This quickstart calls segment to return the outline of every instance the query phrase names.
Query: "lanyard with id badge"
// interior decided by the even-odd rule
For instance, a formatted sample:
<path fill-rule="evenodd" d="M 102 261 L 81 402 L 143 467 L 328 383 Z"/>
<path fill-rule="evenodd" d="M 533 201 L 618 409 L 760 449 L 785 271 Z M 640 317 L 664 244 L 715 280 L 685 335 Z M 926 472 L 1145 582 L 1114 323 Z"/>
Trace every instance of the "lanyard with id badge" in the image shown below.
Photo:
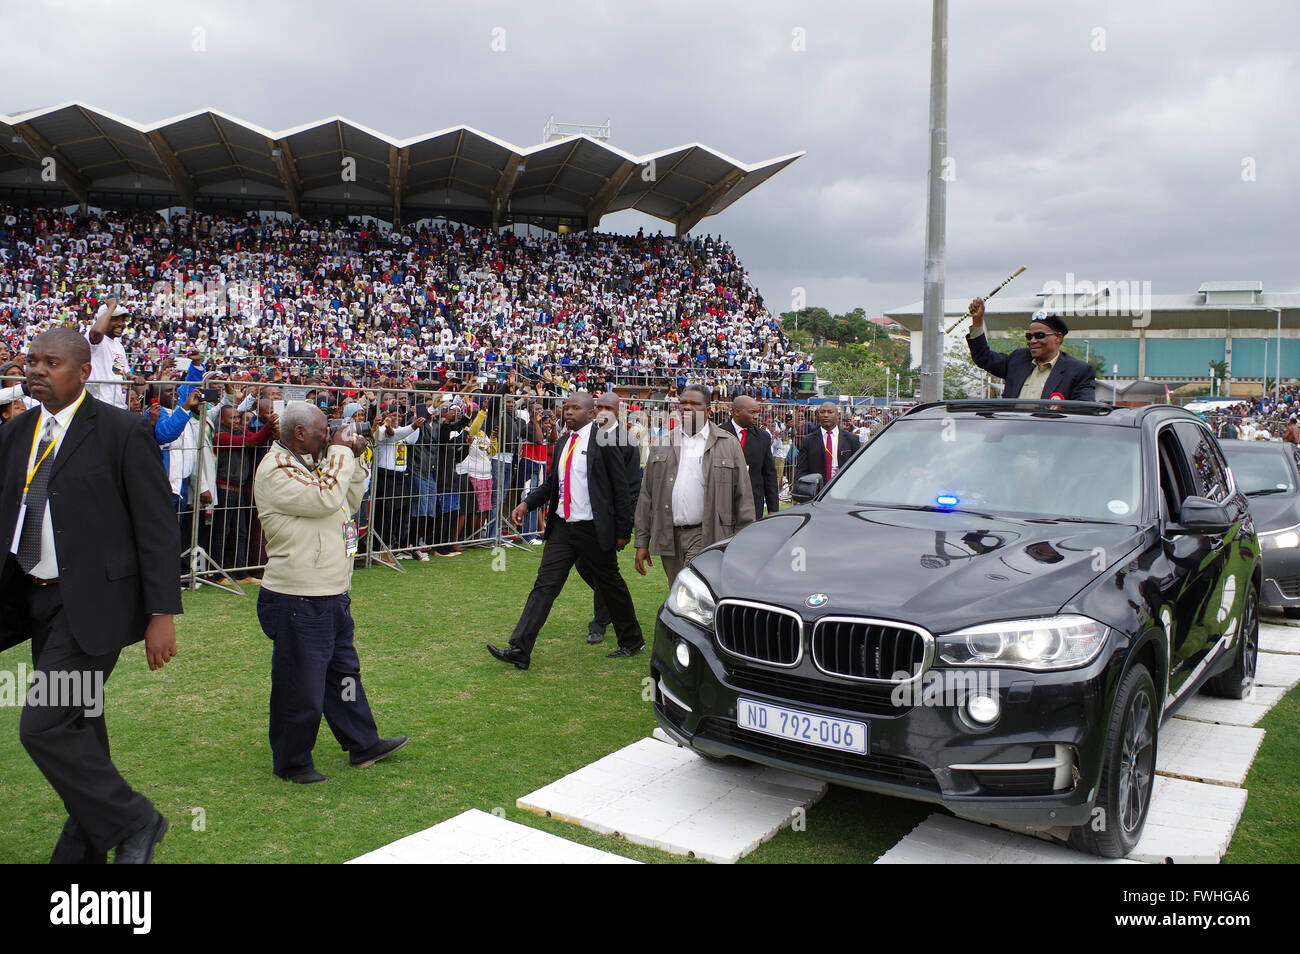
<path fill-rule="evenodd" d="M 345 503 L 341 510 L 341 514 L 343 519 L 342 530 L 347 558 L 355 557 L 358 551 L 359 532 L 356 520 L 352 516 Z M 316 476 L 320 476 L 319 463 L 315 466 L 309 465 L 296 451 L 289 449 L 292 456 L 307 470 Z"/>
<path fill-rule="evenodd" d="M 54 435 L 44 453 L 28 468 L 21 498 L 11 552 L 17 554 L 23 527 L 25 527 L 27 500 L 30 488 L 36 474 L 45 460 L 52 454 L 58 444 L 59 428 L 56 418 L 51 417 L 55 424 Z M 32 443 L 29 452 L 29 460 L 36 455 L 41 428 L 39 420 L 38 425 L 33 434 Z M 86 395 L 84 389 L 74 406 L 69 421 L 73 419 Z"/>

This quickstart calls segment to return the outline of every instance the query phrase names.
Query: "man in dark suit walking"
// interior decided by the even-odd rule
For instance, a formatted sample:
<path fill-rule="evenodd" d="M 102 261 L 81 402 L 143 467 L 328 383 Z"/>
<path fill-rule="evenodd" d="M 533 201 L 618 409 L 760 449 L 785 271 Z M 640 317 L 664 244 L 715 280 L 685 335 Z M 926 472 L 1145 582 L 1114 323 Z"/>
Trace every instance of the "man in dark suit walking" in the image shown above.
<path fill-rule="evenodd" d="M 595 402 L 589 394 L 574 394 L 565 399 L 562 410 L 570 432 L 557 442 L 551 467 L 544 483 L 515 508 L 510 517 L 517 526 L 531 510 L 548 503 L 550 513 L 544 536 L 546 541 L 536 581 L 506 649 L 488 644 L 488 650 L 495 658 L 528 670 L 535 641 L 572 568 L 579 559 L 585 561 L 595 587 L 611 611 L 620 647 L 607 655 L 611 658 L 627 658 L 641 651 L 645 645 L 628 588 L 618 569 L 616 550 L 624 549 L 631 537 L 633 518 L 624 461 L 617 448 L 605 447 L 596 439 Z"/>
<path fill-rule="evenodd" d="M 1095 370 L 1091 364 L 1073 357 L 1060 350 L 1069 329 L 1063 319 L 1040 310 L 1033 314 L 1026 337 L 1028 347 L 1014 350 L 1009 354 L 993 351 L 988 345 L 983 324 L 984 300 L 976 297 L 970 304 L 972 323 L 967 339 L 973 362 L 996 377 L 1004 379 L 1003 398 L 1095 400 Z"/>
<path fill-rule="evenodd" d="M 769 513 L 777 513 L 780 508 L 775 462 L 771 452 L 771 437 L 756 425 L 761 408 L 757 400 L 749 396 L 741 395 L 734 398 L 731 405 L 731 423 L 726 427 L 735 433 L 741 444 L 743 454 L 748 470 L 754 504 L 755 520 L 764 517 L 764 504 Z"/>
<path fill-rule="evenodd" d="M 595 404 L 597 409 L 595 434 L 603 449 L 618 453 L 623 459 L 631 507 L 635 511 L 642 479 L 639 448 L 619 422 L 619 414 L 622 404 L 621 400 L 615 392 L 605 392 L 596 398 Z M 579 559 L 576 568 L 580 576 L 593 589 L 593 617 L 588 626 L 587 642 L 594 645 L 604 641 L 606 628 L 613 622 L 612 616 L 595 583 L 593 575 L 583 560 Z"/>
<path fill-rule="evenodd" d="M 69 816 L 51 859 L 52 863 L 104 863 L 108 849 L 116 847 L 115 863 L 149 863 L 169 824 L 146 797 L 131 788 L 112 764 L 102 708 L 102 689 L 123 648 L 143 639 L 150 670 L 159 669 L 177 653 L 173 616 L 182 612 L 178 570 L 179 534 L 160 452 L 147 419 L 97 401 L 84 390 L 93 367 L 88 343 L 73 330 L 59 327 L 36 336 L 30 347 L 26 365 L 28 387 L 41 406 L 0 429 L 0 537 L 4 544 L 0 584 L 0 650 L 31 639 L 34 684 L 65 689 L 29 699 L 20 716 L 20 738 L 31 757 L 63 801 Z"/>
<path fill-rule="evenodd" d="M 860 441 L 852 431 L 841 426 L 839 408 L 834 402 L 826 401 L 817 410 L 818 429 L 803 438 L 800 444 L 794 479 L 796 483 L 803 476 L 810 474 L 820 474 L 824 477 L 823 485 L 828 482 L 860 447 Z"/>

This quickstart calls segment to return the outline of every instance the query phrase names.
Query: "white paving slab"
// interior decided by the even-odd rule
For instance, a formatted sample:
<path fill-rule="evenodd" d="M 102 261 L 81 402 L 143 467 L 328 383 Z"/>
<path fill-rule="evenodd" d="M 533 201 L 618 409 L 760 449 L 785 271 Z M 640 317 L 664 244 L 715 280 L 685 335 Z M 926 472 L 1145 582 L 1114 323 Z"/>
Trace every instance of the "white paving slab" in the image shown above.
<path fill-rule="evenodd" d="M 1269 710 L 1275 702 L 1265 702 L 1261 694 L 1267 690 L 1257 688 L 1254 700 L 1234 700 L 1198 694 L 1186 702 L 1178 711 L 1174 719 L 1186 719 L 1200 722 L 1242 726 L 1254 726 Z"/>
<path fill-rule="evenodd" d="M 352 860 L 349 864 L 639 864 L 634 860 L 569 841 L 558 836 L 475 809 L 471 809 L 439 824 L 401 839 Z"/>
<path fill-rule="evenodd" d="M 1156 776 L 1148 818 L 1140 840 L 1127 858 L 1150 863 L 1217 864 L 1226 852 L 1244 809 L 1248 794 L 1245 789 L 1188 781 L 1184 779 Z"/>
<path fill-rule="evenodd" d="M 876 860 L 876 864 L 1061 864 L 1132 863 L 1122 859 L 1102 859 L 1044 839 L 1011 832 L 944 815 L 934 814 L 926 818 L 908 835 Z"/>
<path fill-rule="evenodd" d="M 1256 676 L 1257 683 L 1262 686 L 1276 686 L 1288 689 L 1295 687 L 1300 681 L 1300 656 L 1279 654 L 1270 652 L 1260 652 L 1258 656 Z"/>
<path fill-rule="evenodd" d="M 615 834 L 635 843 L 718 862 L 731 863 L 749 853 L 790 822 L 796 811 L 816 803 L 826 792 L 826 784 L 759 765 L 733 766 L 713 763 L 688 750 L 647 737 L 517 800 L 517 807 L 565 820 L 601 833 Z"/>
<path fill-rule="evenodd" d="M 1159 774 L 1238 787 L 1243 783 L 1252 761 L 1265 735 L 1264 730 L 1233 725 L 1219 725 L 1174 718 L 1161 728 L 1157 749 L 1156 770 Z"/>
<path fill-rule="evenodd" d="M 1261 651 L 1267 652 L 1289 654 L 1300 654 L 1300 628 L 1294 627 L 1273 625 L 1261 623 L 1259 629 L 1259 647 Z"/>

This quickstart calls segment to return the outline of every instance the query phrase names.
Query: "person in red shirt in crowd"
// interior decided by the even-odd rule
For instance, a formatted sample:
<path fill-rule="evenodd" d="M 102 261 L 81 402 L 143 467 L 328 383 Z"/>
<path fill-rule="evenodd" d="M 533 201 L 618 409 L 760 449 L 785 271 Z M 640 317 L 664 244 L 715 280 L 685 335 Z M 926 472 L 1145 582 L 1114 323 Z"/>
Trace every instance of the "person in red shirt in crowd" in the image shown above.
<path fill-rule="evenodd" d="M 240 583 L 252 583 L 261 579 L 260 575 L 249 571 L 252 512 L 251 485 L 255 467 L 253 448 L 264 446 L 274 437 L 278 436 L 278 416 L 272 412 L 260 429 L 251 433 L 238 421 L 235 408 L 226 404 L 220 408 L 219 427 L 214 437 L 219 515 L 213 522 L 209 553 Z"/>

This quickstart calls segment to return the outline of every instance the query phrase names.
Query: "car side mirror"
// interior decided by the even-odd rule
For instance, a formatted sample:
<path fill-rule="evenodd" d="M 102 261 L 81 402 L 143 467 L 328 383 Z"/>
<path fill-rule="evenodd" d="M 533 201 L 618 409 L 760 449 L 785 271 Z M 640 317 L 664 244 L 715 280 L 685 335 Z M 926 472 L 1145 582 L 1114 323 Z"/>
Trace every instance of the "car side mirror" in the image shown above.
<path fill-rule="evenodd" d="M 1191 496 L 1183 501 L 1178 522 L 1169 524 L 1166 529 L 1169 534 L 1222 534 L 1228 531 L 1233 521 L 1226 507 L 1203 497 Z"/>
<path fill-rule="evenodd" d="M 824 483 L 824 477 L 820 474 L 807 474 L 797 480 L 790 495 L 794 501 L 800 503 L 809 501 L 819 493 Z"/>

